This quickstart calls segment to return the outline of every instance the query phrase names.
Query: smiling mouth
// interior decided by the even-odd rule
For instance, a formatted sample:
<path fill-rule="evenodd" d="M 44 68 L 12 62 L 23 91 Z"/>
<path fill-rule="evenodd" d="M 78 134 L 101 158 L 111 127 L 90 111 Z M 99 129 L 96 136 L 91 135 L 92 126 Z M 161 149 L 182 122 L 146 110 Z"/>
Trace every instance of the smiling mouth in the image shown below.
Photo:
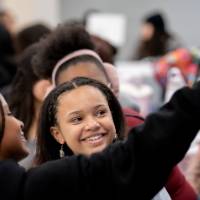
<path fill-rule="evenodd" d="M 24 132 L 22 131 L 20 131 L 21 140 L 24 142 L 28 142 L 27 141 L 24 136 Z"/>
<path fill-rule="evenodd" d="M 80 140 L 86 142 L 91 143 L 95 143 L 103 140 L 103 139 L 106 134 L 104 133 L 100 134 L 96 134 L 92 136 L 85 138 L 84 138 Z"/>

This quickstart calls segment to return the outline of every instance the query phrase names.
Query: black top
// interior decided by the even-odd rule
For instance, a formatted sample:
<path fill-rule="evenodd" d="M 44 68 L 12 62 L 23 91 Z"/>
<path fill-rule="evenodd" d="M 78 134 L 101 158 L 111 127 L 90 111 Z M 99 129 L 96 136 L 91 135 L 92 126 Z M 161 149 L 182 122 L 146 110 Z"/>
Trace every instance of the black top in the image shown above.
<path fill-rule="evenodd" d="M 100 199 L 104 198 L 119 199 L 128 199 L 141 200 L 149 200 L 163 187 L 172 167 L 182 159 L 188 149 L 191 142 L 198 131 L 200 125 L 199 121 L 200 111 L 200 83 L 199 88 L 193 89 L 185 88 L 176 93 L 172 100 L 158 111 L 158 112 L 147 117 L 143 125 L 131 130 L 128 139 L 124 142 L 116 143 L 112 145 L 103 152 L 87 158 L 83 156 L 74 156 L 60 160 L 48 162 L 37 168 L 30 170 L 25 177 L 21 176 L 22 182 L 19 178 L 19 185 L 24 182 L 23 194 L 25 200 L 48 199 L 76 199 L 80 197 L 84 199 Z M 4 189 L 4 194 L 11 189 Z M 4 181 L 12 181 L 12 177 Z M 0 178 L 0 187 L 2 183 Z M 0 172 L 2 170 L 0 165 Z"/>
<path fill-rule="evenodd" d="M 23 193 L 22 194 L 23 186 L 23 181 L 25 180 L 24 178 L 26 174 L 25 171 L 25 169 L 21 167 L 15 162 L 11 160 L 6 160 L 8 161 L 0 161 L 0 199 L 5 200 L 3 199 L 10 200 L 19 200 L 23 199 L 21 197 Z"/>

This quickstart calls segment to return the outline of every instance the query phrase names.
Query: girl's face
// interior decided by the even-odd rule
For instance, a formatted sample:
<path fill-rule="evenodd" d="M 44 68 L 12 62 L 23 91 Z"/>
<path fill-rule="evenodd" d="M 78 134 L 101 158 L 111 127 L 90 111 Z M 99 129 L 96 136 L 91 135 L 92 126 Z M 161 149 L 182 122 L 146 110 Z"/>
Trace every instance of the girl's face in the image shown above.
<path fill-rule="evenodd" d="M 142 24 L 140 32 L 142 40 L 145 41 L 149 41 L 153 36 L 154 32 L 154 28 L 152 24 L 148 23 L 143 23 L 145 24 Z"/>
<path fill-rule="evenodd" d="M 71 66 L 65 70 L 64 70 L 59 74 L 58 79 L 58 85 L 67 81 L 69 81 L 73 79 L 73 78 L 80 77 L 80 76 L 83 77 L 91 78 L 99 81 L 107 85 L 108 85 L 108 82 L 103 72 L 98 67 L 96 64 L 88 61 L 89 62 L 81 62 Z"/>
<path fill-rule="evenodd" d="M 0 99 L 2 103 L 4 111 L 5 119 L 5 127 L 3 137 L 0 146 L 0 155 L 1 159 L 14 159 L 17 161 L 18 161 L 27 156 L 29 152 L 28 148 L 26 145 L 26 141 L 22 130 L 23 126 L 23 123 L 14 117 L 11 113 L 9 109 L 8 105 L 5 100 L 1 95 L 0 98 Z"/>
<path fill-rule="evenodd" d="M 110 110 L 106 99 L 102 93 L 97 89 L 91 86 L 82 86 L 69 92 L 64 93 L 59 97 L 56 117 L 57 121 L 57 125 L 55 127 L 51 127 L 51 132 L 55 139 L 61 144 L 66 143 L 73 152 L 75 154 L 81 154 L 89 156 L 94 153 L 99 152 L 106 148 L 110 144 L 111 144 L 116 134 L 116 130 L 113 122 L 112 115 Z"/>

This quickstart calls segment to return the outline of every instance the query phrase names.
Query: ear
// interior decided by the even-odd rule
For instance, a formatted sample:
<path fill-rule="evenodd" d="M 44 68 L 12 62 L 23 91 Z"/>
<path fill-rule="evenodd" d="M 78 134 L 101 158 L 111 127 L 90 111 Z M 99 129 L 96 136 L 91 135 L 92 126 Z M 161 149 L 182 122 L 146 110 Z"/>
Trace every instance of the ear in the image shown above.
<path fill-rule="evenodd" d="M 51 85 L 51 82 L 49 80 L 45 79 L 40 79 L 42 80 L 39 80 L 34 84 L 33 89 L 33 94 L 36 99 L 41 102 L 43 101 L 45 96 L 48 89 Z"/>
<path fill-rule="evenodd" d="M 52 127 L 51 126 L 50 131 L 51 133 L 54 138 L 58 143 L 62 144 L 66 143 L 65 142 L 64 138 L 61 132 L 58 128 L 59 127 L 54 127 L 56 126 Z"/>

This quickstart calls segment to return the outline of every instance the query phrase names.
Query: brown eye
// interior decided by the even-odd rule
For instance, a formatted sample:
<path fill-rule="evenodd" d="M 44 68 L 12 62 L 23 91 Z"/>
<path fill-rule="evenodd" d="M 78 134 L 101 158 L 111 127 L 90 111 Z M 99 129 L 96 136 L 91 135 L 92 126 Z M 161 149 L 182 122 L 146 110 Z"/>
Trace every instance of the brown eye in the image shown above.
<path fill-rule="evenodd" d="M 106 109 L 101 109 L 97 111 L 96 114 L 97 117 L 102 117 L 106 115 L 107 111 Z"/>
<path fill-rule="evenodd" d="M 70 120 L 72 123 L 73 124 L 79 124 L 82 120 L 83 119 L 79 116 L 75 117 L 74 117 Z"/>

